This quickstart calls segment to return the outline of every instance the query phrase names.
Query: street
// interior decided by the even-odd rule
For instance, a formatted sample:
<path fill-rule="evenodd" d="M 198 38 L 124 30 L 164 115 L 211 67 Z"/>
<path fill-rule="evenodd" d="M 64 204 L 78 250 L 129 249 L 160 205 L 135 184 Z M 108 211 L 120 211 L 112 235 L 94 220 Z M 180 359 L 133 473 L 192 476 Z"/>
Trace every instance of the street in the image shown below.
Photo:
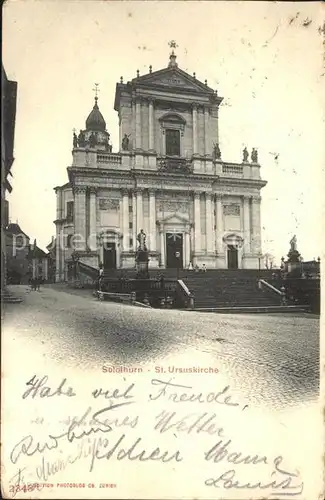
<path fill-rule="evenodd" d="M 153 498 L 159 483 L 159 498 L 193 497 L 216 498 L 216 486 L 223 498 L 244 498 L 242 490 L 229 489 L 229 484 L 249 481 L 256 485 L 253 493 L 247 485 L 245 498 L 261 498 L 267 491 L 280 497 L 286 484 L 285 494 L 295 494 L 299 498 L 315 498 L 319 490 L 317 457 L 321 456 L 319 433 L 322 418 L 317 406 L 319 347 L 318 319 L 312 316 L 222 315 L 171 310 L 158 310 L 98 301 L 89 290 L 72 290 L 63 285 L 51 285 L 32 292 L 25 286 L 11 286 L 11 291 L 24 299 L 21 304 L 5 304 L 2 334 L 4 399 L 6 434 L 3 449 L 9 487 L 26 482 L 45 481 L 46 498 L 67 498 L 67 486 L 94 488 L 95 498 Z M 104 483 L 116 485 L 115 490 L 102 489 Z"/>
<path fill-rule="evenodd" d="M 82 365 L 83 370 L 98 371 L 104 366 L 142 366 L 150 369 L 158 365 L 179 367 L 198 366 L 214 366 L 228 379 L 233 390 L 240 392 L 241 396 L 251 404 L 279 410 L 288 406 L 307 404 L 316 398 L 319 385 L 319 320 L 313 316 L 243 315 L 224 315 L 183 311 L 147 309 L 114 303 L 100 302 L 92 296 L 89 290 L 72 291 L 59 285 L 43 286 L 40 292 L 30 292 L 27 286 L 13 286 L 11 291 L 23 297 L 22 304 L 6 304 L 4 310 L 3 334 L 8 341 L 8 333 L 14 334 L 15 345 L 27 344 L 39 359 L 72 368 Z"/>

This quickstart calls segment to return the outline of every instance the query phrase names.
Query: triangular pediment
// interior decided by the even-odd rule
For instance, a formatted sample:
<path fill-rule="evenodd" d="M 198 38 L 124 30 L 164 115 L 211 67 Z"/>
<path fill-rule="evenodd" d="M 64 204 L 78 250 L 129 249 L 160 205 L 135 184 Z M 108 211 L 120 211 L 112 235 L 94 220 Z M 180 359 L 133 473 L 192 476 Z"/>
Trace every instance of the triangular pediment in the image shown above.
<path fill-rule="evenodd" d="M 144 75 L 138 78 L 133 79 L 132 83 L 140 86 L 144 85 L 147 87 L 163 87 L 175 89 L 191 91 L 210 94 L 215 91 L 206 85 L 184 71 L 178 68 L 166 68 L 161 70 Z"/>
<path fill-rule="evenodd" d="M 175 212 L 175 213 L 169 215 L 160 221 L 158 222 L 165 224 L 171 224 L 180 225 L 184 225 L 189 223 L 189 221 L 187 217 L 182 216 Z"/>

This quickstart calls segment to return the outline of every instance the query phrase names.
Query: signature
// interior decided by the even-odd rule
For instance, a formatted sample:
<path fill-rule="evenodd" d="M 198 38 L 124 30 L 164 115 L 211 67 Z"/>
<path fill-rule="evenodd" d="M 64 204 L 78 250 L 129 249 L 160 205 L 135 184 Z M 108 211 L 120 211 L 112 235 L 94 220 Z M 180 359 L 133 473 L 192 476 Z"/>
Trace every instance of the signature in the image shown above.
<path fill-rule="evenodd" d="M 271 495 L 281 494 L 287 496 L 295 496 L 302 493 L 304 485 L 302 481 L 298 484 L 292 484 L 295 478 L 301 477 L 298 471 L 292 472 L 285 470 L 282 466 L 283 456 L 278 456 L 273 461 L 273 465 L 274 469 L 271 474 L 272 479 L 267 482 L 258 481 L 250 482 L 240 482 L 237 478 L 235 469 L 230 469 L 216 477 L 205 480 L 205 486 L 213 486 L 217 488 L 221 487 L 225 489 L 258 489 L 263 490 L 270 489 L 275 490 Z M 205 460 L 209 461 L 211 460 L 215 463 L 219 463 L 223 461 L 237 465 L 241 464 L 246 465 L 250 464 L 255 465 L 261 464 L 268 465 L 270 460 L 264 455 L 248 455 L 238 451 L 230 451 L 228 448 L 231 443 L 230 439 L 226 442 L 220 441 L 205 453 Z"/>

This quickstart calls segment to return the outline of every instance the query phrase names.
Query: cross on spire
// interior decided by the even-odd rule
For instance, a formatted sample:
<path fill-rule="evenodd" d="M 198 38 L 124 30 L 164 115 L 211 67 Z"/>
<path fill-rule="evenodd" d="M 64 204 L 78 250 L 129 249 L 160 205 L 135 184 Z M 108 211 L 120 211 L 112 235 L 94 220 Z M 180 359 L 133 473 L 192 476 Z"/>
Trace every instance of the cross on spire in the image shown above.
<path fill-rule="evenodd" d="M 168 44 L 170 48 L 171 48 L 173 49 L 178 47 L 178 45 L 177 45 L 175 40 L 171 40 Z"/>
<path fill-rule="evenodd" d="M 100 92 L 100 90 L 98 88 L 99 84 L 97 83 L 93 84 L 96 86 L 94 87 L 96 88 L 92 89 L 95 93 L 95 100 L 97 104 L 98 96 L 98 92 Z"/>

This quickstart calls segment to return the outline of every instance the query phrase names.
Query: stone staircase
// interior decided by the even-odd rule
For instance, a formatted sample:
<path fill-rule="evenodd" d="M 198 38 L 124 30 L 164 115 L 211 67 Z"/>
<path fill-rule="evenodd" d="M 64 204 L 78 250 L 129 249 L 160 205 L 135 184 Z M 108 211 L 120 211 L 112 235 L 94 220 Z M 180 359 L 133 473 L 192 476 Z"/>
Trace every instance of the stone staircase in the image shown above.
<path fill-rule="evenodd" d="M 22 299 L 13 295 L 8 289 L 9 288 L 3 288 L 5 289 L 1 290 L 1 303 L 21 303 L 22 301 Z"/>
<path fill-rule="evenodd" d="M 265 288 L 260 289 L 258 286 L 258 279 L 261 278 L 267 281 L 271 281 L 272 271 L 244 270 L 223 270 L 208 270 L 204 273 L 184 270 L 179 270 L 179 278 L 182 279 L 189 289 L 194 295 L 195 310 L 236 313 L 249 312 L 253 313 L 264 312 L 305 312 L 307 308 L 290 305 L 284 306 L 281 303 L 281 297 L 275 293 Z M 177 277 L 177 270 L 163 270 L 164 277 Z"/>

